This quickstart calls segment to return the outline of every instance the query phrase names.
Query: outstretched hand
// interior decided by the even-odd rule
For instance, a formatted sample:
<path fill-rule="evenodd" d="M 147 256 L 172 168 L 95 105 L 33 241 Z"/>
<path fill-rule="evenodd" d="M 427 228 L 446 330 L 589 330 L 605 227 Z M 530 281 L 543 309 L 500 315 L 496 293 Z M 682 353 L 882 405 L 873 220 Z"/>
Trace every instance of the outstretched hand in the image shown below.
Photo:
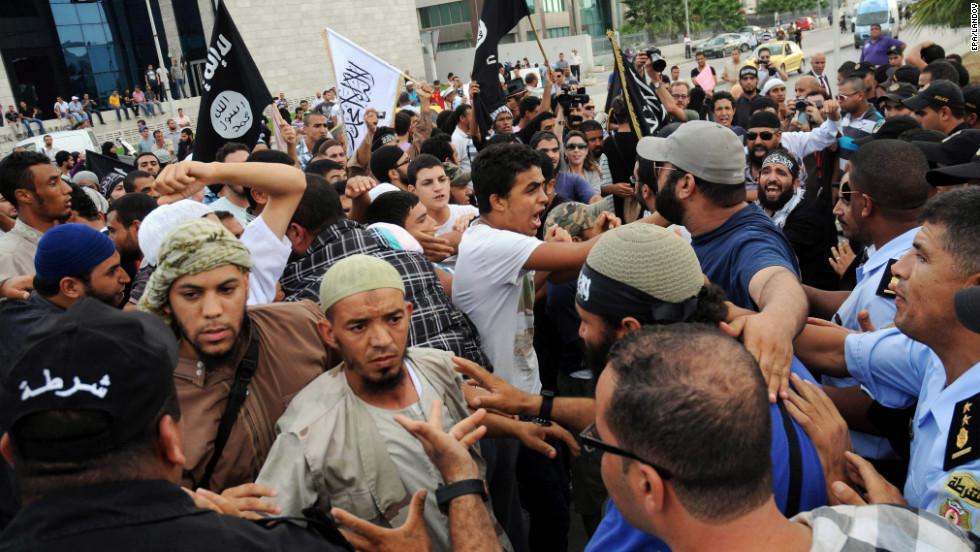
<path fill-rule="evenodd" d="M 491 373 L 479 365 L 469 360 L 453 356 L 454 370 L 470 378 L 465 382 L 471 386 L 484 389 L 486 393 L 481 394 L 472 399 L 469 406 L 473 408 L 484 408 L 512 414 L 523 414 L 525 404 L 534 397 L 516 388 L 505 380 Z"/>
<path fill-rule="evenodd" d="M 842 504 L 847 504 L 856 506 L 870 504 L 907 504 L 902 492 L 878 473 L 872 464 L 860 456 L 852 452 L 845 452 L 845 458 L 849 479 L 855 485 L 867 491 L 861 495 L 844 481 L 835 481 L 831 487 L 832 495 Z"/>
<path fill-rule="evenodd" d="M 402 415 L 396 415 L 394 419 L 421 442 L 426 453 L 439 470 L 447 484 L 479 477 L 479 471 L 468 449 L 485 435 L 487 428 L 480 424 L 486 416 L 486 410 L 479 409 L 453 426 L 448 433 L 443 430 L 442 421 L 443 403 L 437 399 L 432 402 L 428 421 L 412 420 Z"/>
<path fill-rule="evenodd" d="M 801 426 L 814 444 L 820 458 L 828 488 L 828 496 L 833 504 L 834 496 L 831 487 L 832 483 L 846 478 L 845 461 L 845 453 L 853 450 L 847 425 L 830 398 L 816 385 L 791 373 L 791 381 L 798 394 L 791 389 L 785 405 L 788 412 Z"/>
<path fill-rule="evenodd" d="M 367 552 L 427 552 L 432 550 L 431 540 L 426 530 L 424 519 L 424 508 L 427 491 L 421 488 L 413 495 L 406 522 L 398 529 L 388 529 L 376 525 L 338 508 L 331 509 L 331 515 L 347 528 L 339 530 L 357 550 Z"/>

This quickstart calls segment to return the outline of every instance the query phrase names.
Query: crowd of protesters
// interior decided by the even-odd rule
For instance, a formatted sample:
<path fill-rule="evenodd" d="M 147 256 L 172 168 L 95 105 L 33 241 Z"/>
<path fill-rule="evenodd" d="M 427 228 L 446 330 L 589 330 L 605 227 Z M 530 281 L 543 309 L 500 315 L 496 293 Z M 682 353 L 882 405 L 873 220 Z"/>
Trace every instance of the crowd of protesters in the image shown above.
<path fill-rule="evenodd" d="M 275 102 L 279 124 L 254 145 L 226 142 L 210 164 L 194 161 L 194 131 L 184 114 L 152 133 L 143 120 L 132 172 L 96 174 L 94 164 L 50 141 L 38 152 L 15 151 L 0 161 L 0 449 L 0 550 L 157 548 L 566 551 L 572 524 L 582 523 L 591 550 L 975 550 L 980 518 L 980 424 L 970 424 L 980 393 L 980 95 L 957 57 L 934 44 L 889 44 L 886 62 L 846 63 L 832 80 L 818 58 L 792 92 L 762 50 L 757 65 L 741 64 L 736 51 L 714 90 L 657 71 L 645 51 L 631 62 L 667 117 L 652 137 L 636 134 L 636 98 L 614 97 L 603 114 L 579 83 L 579 56 L 525 73 L 523 87 L 507 86 L 528 60 L 501 68 L 501 89 L 511 93 L 482 129 L 473 102 L 481 86 L 451 74 L 445 83 L 407 83 L 390 128 L 368 109 L 365 140 L 349 158 L 335 89 L 292 108 L 284 93 Z"/>

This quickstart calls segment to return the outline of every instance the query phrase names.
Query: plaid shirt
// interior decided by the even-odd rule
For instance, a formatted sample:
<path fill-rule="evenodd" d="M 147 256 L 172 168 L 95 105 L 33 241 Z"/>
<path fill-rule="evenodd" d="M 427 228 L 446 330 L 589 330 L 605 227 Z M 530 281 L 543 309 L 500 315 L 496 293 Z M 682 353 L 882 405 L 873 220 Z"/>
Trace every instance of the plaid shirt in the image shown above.
<path fill-rule="evenodd" d="M 812 527 L 813 540 L 811 552 L 870 552 L 887 551 L 891 552 L 964 551 L 976 550 L 979 539 L 974 535 L 957 527 L 949 521 L 933 513 L 902 505 L 877 504 L 866 506 L 846 506 L 824 507 L 794 516 L 793 521 Z"/>
<path fill-rule="evenodd" d="M 301 259 L 287 265 L 280 281 L 287 301 L 310 300 L 319 303 L 319 286 L 325 272 L 335 263 L 351 255 L 362 254 L 375 256 L 392 264 L 402 276 L 406 290 L 405 300 L 413 304 L 408 347 L 428 347 L 449 351 L 492 370 L 491 361 L 482 348 L 478 332 L 474 324 L 448 298 L 432 266 L 422 254 L 392 248 L 380 233 L 349 220 L 342 220 L 325 229 L 317 236 Z"/>

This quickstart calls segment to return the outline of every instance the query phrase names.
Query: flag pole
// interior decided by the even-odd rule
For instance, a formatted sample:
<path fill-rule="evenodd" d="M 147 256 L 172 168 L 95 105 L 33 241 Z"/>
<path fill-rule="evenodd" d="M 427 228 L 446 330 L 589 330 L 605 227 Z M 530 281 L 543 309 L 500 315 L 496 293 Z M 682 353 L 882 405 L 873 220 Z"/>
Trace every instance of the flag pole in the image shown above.
<path fill-rule="evenodd" d="M 622 52 L 617 43 L 611 30 L 607 30 L 606 34 L 613 46 L 613 53 L 619 75 L 622 90 L 625 102 L 633 124 L 633 127 L 639 138 L 642 133 L 641 128 L 637 119 L 629 93 L 628 87 L 626 84 L 625 69 L 622 57 Z"/>
<path fill-rule="evenodd" d="M 545 64 L 547 68 L 551 67 L 539 36 L 533 21 L 533 19 L 530 14 L 526 16 L 532 28 L 532 32 L 534 33 L 537 43 L 544 59 Z"/>

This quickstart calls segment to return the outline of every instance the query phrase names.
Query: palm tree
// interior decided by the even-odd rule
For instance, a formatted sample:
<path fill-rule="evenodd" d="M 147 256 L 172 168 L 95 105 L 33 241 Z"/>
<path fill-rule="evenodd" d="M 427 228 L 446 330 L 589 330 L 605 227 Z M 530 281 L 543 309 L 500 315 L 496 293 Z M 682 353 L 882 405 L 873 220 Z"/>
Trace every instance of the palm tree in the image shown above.
<path fill-rule="evenodd" d="M 934 26 L 951 28 L 964 27 L 970 24 L 970 2 L 966 0 L 919 0 L 911 5 L 912 13 L 909 28 L 914 29 L 930 26 Z"/>

